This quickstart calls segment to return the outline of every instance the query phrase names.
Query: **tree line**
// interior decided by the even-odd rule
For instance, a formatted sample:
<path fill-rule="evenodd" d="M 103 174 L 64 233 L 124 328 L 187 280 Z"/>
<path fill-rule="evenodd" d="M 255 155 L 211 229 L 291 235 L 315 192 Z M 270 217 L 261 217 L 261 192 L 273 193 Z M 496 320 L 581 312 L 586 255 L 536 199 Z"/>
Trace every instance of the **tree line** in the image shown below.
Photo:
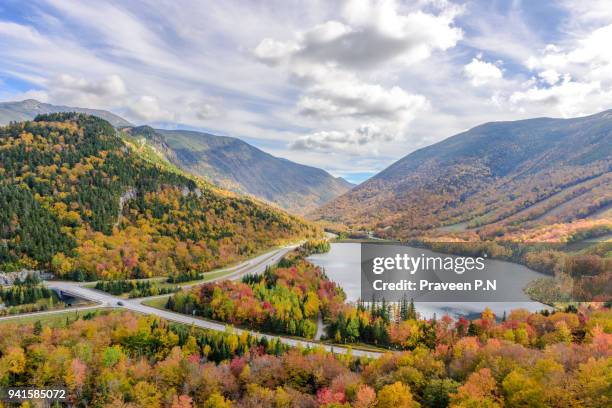
<path fill-rule="evenodd" d="M 161 295 L 173 293 L 181 289 L 179 287 L 161 286 L 155 282 L 148 281 L 128 280 L 115 280 L 111 281 L 98 281 L 95 286 L 95 289 L 115 295 L 128 294 L 130 298 L 137 298 Z"/>

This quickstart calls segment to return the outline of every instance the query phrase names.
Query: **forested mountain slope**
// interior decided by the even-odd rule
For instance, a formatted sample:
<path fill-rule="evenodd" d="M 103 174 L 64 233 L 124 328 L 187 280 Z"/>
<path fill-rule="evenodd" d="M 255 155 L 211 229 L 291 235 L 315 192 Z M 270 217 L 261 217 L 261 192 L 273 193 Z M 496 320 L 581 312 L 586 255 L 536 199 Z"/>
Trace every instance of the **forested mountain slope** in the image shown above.
<path fill-rule="evenodd" d="M 104 110 L 73 107 L 43 103 L 33 99 L 10 102 L 0 102 L 0 125 L 5 125 L 12 121 L 20 121 L 31 120 L 40 114 L 66 112 L 74 112 L 88 114 L 96 116 L 106 120 L 114 126 L 119 127 L 131 126 L 130 122 L 113 113 Z"/>
<path fill-rule="evenodd" d="M 204 177 L 222 187 L 238 192 L 252 195 L 296 213 L 303 214 L 348 191 L 353 186 L 343 179 L 334 177 L 323 170 L 299 164 L 273 156 L 237 138 L 213 135 L 196 131 L 154 129 L 148 126 L 139 126 L 127 130 L 133 137 L 143 137 L 165 155 L 173 163 L 185 170 Z"/>
<path fill-rule="evenodd" d="M 39 115 L 35 120 L 0 127 L 0 268 L 5 271 L 32 268 L 49 269 L 59 275 L 80 279 L 101 277 L 110 278 L 164 275 L 192 270 L 203 271 L 240 259 L 270 246 L 316 233 L 313 227 L 280 211 L 221 190 L 168 166 L 157 164 L 127 146 L 108 122 L 93 116 L 70 113 Z"/>
<path fill-rule="evenodd" d="M 337 178 L 320 169 L 295 163 L 288 160 L 273 156 L 237 138 L 219 136 L 193 131 L 155 129 L 147 125 L 135 127 L 126 120 L 108 111 L 48 104 L 31 99 L 22 101 L 0 103 L 0 125 L 15 121 L 32 120 L 38 114 L 66 112 L 73 112 L 89 114 L 105 119 L 116 128 L 121 128 L 136 138 L 141 138 L 173 164 L 190 173 L 204 177 L 220 187 L 244 194 L 252 195 L 298 214 L 304 214 L 314 209 L 349 190 L 353 185 L 341 178 Z"/>
<path fill-rule="evenodd" d="M 612 223 L 610 208 L 612 201 L 612 111 L 606 111 L 595 115 L 572 119 L 540 118 L 520 121 L 487 123 L 410 154 L 356 188 L 320 208 L 311 215 L 316 219 L 324 219 L 356 226 L 377 229 L 379 233 L 397 237 L 405 237 L 417 232 L 439 227 L 456 231 L 479 227 L 481 235 L 511 238 L 548 239 L 553 233 L 542 228 L 554 226 L 557 232 L 563 229 L 570 235 L 580 228 L 598 228 Z"/>

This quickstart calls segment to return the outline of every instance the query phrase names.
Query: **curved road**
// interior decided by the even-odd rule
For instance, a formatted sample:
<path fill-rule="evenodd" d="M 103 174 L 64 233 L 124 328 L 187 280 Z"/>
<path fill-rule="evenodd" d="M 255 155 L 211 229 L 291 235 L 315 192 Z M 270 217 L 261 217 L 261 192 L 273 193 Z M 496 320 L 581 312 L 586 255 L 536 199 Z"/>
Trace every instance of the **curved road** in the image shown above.
<path fill-rule="evenodd" d="M 162 310 L 142 304 L 144 301 L 160 297 L 167 297 L 167 295 L 135 299 L 122 299 L 103 292 L 84 287 L 82 283 L 63 281 L 46 281 L 47 286 L 51 288 L 73 296 L 96 302 L 101 305 L 78 308 L 65 309 L 21 315 L 17 315 L 0 318 L 0 320 L 43 314 L 50 314 L 76 310 L 84 310 L 104 306 L 124 308 L 136 312 L 148 315 L 154 315 L 167 320 L 217 331 L 226 331 L 229 326 L 223 323 L 207 320 L 166 310 Z M 293 245 L 272 251 L 246 261 L 233 267 L 223 269 L 212 273 L 224 271 L 228 273 L 213 279 L 207 282 L 229 279 L 236 280 L 247 274 L 259 274 L 264 272 L 267 266 L 276 264 L 285 254 L 297 246 Z M 351 349 L 345 347 L 325 345 L 317 342 L 276 335 L 265 334 L 250 330 L 231 328 L 236 333 L 248 332 L 254 336 L 280 340 L 284 344 L 295 347 L 300 346 L 306 348 L 323 347 L 326 351 L 344 354 L 350 352 L 355 356 L 374 358 L 381 356 L 380 352 Z M 182 285 L 182 287 L 194 286 L 201 283 Z"/>

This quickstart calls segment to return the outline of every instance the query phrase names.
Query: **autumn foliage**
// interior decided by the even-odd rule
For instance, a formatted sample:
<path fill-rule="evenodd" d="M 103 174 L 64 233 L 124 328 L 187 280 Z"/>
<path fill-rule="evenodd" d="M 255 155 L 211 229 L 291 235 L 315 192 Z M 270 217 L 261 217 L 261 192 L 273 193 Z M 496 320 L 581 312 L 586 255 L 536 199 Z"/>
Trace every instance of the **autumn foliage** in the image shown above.
<path fill-rule="evenodd" d="M 433 350 L 419 345 L 411 351 L 389 353 L 370 361 L 348 356 L 334 356 L 319 350 L 288 349 L 277 342 L 231 333 L 216 333 L 167 323 L 156 318 L 137 316 L 131 313 L 112 313 L 96 317 L 87 315 L 60 328 L 20 325 L 3 326 L 3 334 L 0 338 L 0 386 L 63 386 L 69 389 L 70 404 L 97 407 L 349 407 L 560 407 L 608 407 L 611 401 L 612 367 L 612 315 L 609 309 L 595 310 L 584 309 L 577 314 L 561 313 L 556 317 L 519 311 L 510 315 L 506 322 L 489 324 L 490 331 L 504 333 L 524 328 L 531 337 L 530 327 L 566 324 L 571 335 L 554 337 L 539 347 L 493 336 L 465 335 L 447 343 L 443 338 Z M 458 322 L 448 321 L 449 327 L 456 327 Z M 574 335 L 579 328 L 583 336 Z M 485 312 L 482 321 L 490 318 Z"/>
<path fill-rule="evenodd" d="M 295 335 L 312 338 L 317 330 L 317 319 L 319 315 L 330 316 L 343 305 L 345 297 L 341 289 L 334 283 L 328 280 L 323 271 L 303 258 L 311 250 L 307 245 L 291 253 L 273 267 L 269 267 L 262 276 L 246 276 L 239 282 L 229 280 L 199 285 L 186 292 L 179 292 L 169 299 L 167 307 L 172 310 L 189 314 L 195 313 L 205 317 L 269 332 Z"/>
<path fill-rule="evenodd" d="M 225 193 L 201 180 L 159 163 L 151 163 L 129 148 L 108 122 L 98 118 L 81 114 L 63 113 L 42 115 L 34 121 L 15 123 L 0 129 L 0 270 L 50 269 L 60 276 L 76 279 L 120 279 L 200 273 L 252 255 L 261 250 L 296 238 L 315 234 L 316 230 L 298 219 L 254 201 Z"/>

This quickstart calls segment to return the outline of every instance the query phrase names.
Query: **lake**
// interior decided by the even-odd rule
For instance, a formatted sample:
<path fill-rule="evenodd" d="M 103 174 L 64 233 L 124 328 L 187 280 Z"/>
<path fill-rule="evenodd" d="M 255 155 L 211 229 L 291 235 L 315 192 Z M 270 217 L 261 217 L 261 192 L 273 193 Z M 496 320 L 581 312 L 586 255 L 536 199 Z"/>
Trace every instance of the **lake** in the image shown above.
<path fill-rule="evenodd" d="M 508 314 L 511 310 L 521 308 L 533 311 L 551 308 L 541 303 L 532 301 L 522 292 L 522 288 L 529 282 L 535 279 L 549 276 L 534 271 L 522 265 L 489 259 L 490 265 L 488 269 L 501 278 L 510 271 L 512 278 L 512 286 L 506 290 L 516 291 L 514 295 L 517 300 L 524 299 L 520 301 L 508 302 L 487 302 L 415 302 L 416 309 L 423 317 L 430 318 L 435 313 L 438 317 L 447 314 L 454 317 L 462 315 L 472 317 L 481 312 L 487 305 L 498 316 L 502 316 L 505 310 Z M 346 293 L 348 301 L 353 302 L 359 299 L 361 291 L 360 273 L 361 251 L 361 243 L 332 243 L 330 252 L 323 254 L 316 254 L 309 257 L 310 261 L 324 269 L 329 279 L 339 284 Z"/>

